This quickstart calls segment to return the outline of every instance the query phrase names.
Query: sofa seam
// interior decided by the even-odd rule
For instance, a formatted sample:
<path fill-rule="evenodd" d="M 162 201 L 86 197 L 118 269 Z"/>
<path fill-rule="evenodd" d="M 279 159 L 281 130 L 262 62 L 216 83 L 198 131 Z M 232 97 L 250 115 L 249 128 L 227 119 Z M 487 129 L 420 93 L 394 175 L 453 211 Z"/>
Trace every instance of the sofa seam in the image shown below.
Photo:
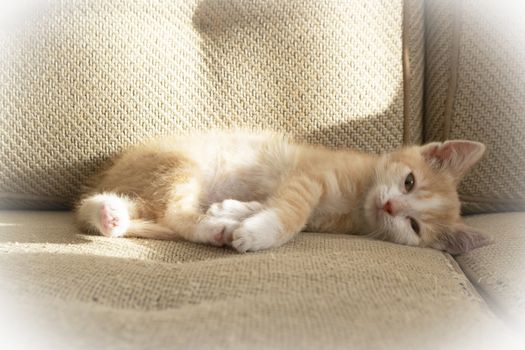
<path fill-rule="evenodd" d="M 448 255 L 449 260 L 453 261 L 452 263 L 456 265 L 458 270 L 464 275 L 471 285 L 476 291 L 487 307 L 492 313 L 508 327 L 512 329 L 516 328 L 512 325 L 516 323 L 513 318 L 497 300 L 491 293 L 484 288 L 477 282 L 474 279 L 468 268 L 464 268 L 456 259 L 456 258 L 446 253 L 443 254 Z"/>
<path fill-rule="evenodd" d="M 447 265 L 452 272 L 456 274 L 456 280 L 466 281 L 470 287 L 461 285 L 468 294 L 469 292 L 469 299 L 477 299 L 477 302 L 486 306 L 485 310 L 493 315 L 507 324 L 505 320 L 505 313 L 501 309 L 501 308 L 486 291 L 473 281 L 455 258 L 455 257 L 450 254 L 446 252 L 441 252 L 447 261 Z M 473 292 L 477 293 L 474 296 Z"/>
<path fill-rule="evenodd" d="M 403 144 L 407 145 L 409 137 L 409 132 L 408 128 L 409 126 L 410 110 L 409 106 L 410 96 L 410 79 L 411 79 L 409 50 L 408 46 L 408 10 L 408 4 L 409 0 L 403 0 L 402 19 L 402 59 L 403 81 Z"/>
<path fill-rule="evenodd" d="M 448 140 L 450 137 L 451 125 L 453 109 L 456 98 L 458 83 L 459 60 L 460 42 L 460 37 L 462 26 L 461 20 L 463 9 L 463 4 L 462 0 L 458 0 L 457 6 L 452 6 L 453 13 L 451 14 L 452 20 L 452 42 L 449 48 L 450 62 L 448 89 L 445 103 L 445 107 L 443 119 L 443 130 L 442 141 Z"/>

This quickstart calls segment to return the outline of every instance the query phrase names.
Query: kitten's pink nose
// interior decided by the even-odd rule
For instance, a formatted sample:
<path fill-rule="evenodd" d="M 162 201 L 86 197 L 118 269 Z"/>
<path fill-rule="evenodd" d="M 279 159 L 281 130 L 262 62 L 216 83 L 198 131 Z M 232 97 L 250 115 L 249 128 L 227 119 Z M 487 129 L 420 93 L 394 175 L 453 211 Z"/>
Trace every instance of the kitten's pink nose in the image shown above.
<path fill-rule="evenodd" d="M 394 211 L 392 204 L 390 201 L 388 201 L 384 204 L 383 209 L 384 211 L 391 215 L 393 215 L 393 211 Z"/>

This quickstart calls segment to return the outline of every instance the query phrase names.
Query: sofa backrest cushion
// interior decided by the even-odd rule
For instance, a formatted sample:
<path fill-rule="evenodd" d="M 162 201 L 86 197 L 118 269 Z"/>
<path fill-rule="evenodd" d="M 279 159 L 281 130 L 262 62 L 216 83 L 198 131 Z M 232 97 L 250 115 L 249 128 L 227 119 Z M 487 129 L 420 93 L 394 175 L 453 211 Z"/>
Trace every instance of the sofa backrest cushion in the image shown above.
<path fill-rule="evenodd" d="M 23 19 L 6 25 L 0 37 L 2 67 L 0 73 L 1 197 L 1 206 L 15 208 L 59 208 L 68 206 L 78 193 L 81 184 L 106 159 L 127 145 L 161 134 L 172 134 L 211 129 L 269 129 L 293 135 L 301 140 L 336 147 L 356 147 L 376 153 L 422 139 L 422 8 L 420 0 L 408 0 L 415 5 L 409 16 L 412 25 L 402 28 L 406 4 L 401 0 L 258 1 L 222 0 L 139 2 L 89 1 L 58 2 L 22 10 Z M 404 85 L 407 76 L 413 77 L 414 84 Z"/>
<path fill-rule="evenodd" d="M 525 21 L 525 7 L 514 0 L 493 1 L 489 0 L 465 0 L 460 2 L 452 0 L 431 0 L 426 2 L 426 86 L 425 141 L 436 141 L 451 139 L 468 139 L 482 142 L 487 145 L 487 154 L 459 186 L 465 213 L 525 209 Z"/>

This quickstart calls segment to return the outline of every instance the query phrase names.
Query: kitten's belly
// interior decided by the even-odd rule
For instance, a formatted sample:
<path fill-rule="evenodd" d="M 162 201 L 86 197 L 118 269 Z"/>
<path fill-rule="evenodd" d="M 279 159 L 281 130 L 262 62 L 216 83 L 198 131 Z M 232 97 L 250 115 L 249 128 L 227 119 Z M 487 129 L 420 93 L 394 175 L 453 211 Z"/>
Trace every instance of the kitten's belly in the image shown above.
<path fill-rule="evenodd" d="M 204 181 L 200 201 L 201 207 L 206 208 L 214 203 L 221 202 L 227 199 L 233 199 L 246 202 L 251 201 L 257 201 L 261 202 L 265 201 L 268 196 L 273 193 L 277 184 L 275 180 L 269 181 L 268 176 L 261 177 L 262 172 L 256 167 L 234 172 L 217 172 L 209 175 Z"/>
<path fill-rule="evenodd" d="M 246 182 L 236 178 L 232 179 L 226 179 L 223 181 L 211 183 L 203 192 L 201 199 L 201 206 L 208 207 L 214 203 L 221 202 L 227 199 L 233 199 L 241 201 L 248 201 L 261 200 L 261 196 L 255 196 L 252 185 Z"/>
<path fill-rule="evenodd" d="M 263 201 L 276 190 L 282 180 L 282 174 L 287 171 L 293 162 L 295 154 L 291 147 L 284 142 L 282 137 L 264 136 L 234 137 L 226 135 L 217 139 L 210 139 L 196 147 L 187 147 L 189 158 L 194 160 L 199 168 L 201 185 L 199 202 L 203 209 L 214 203 L 221 202 L 227 199 L 235 199 L 241 201 Z"/>

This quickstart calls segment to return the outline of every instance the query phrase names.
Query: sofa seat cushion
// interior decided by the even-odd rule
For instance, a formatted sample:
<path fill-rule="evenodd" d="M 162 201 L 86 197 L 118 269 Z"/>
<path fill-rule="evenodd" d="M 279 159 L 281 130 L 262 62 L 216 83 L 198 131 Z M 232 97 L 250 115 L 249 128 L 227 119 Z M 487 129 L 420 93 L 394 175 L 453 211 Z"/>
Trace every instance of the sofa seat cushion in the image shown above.
<path fill-rule="evenodd" d="M 38 334 L 44 334 L 47 341 L 63 341 L 76 348 L 165 348 L 169 347 L 202 348 L 265 348 L 425 348 L 446 344 L 461 348 L 486 335 L 508 337 L 506 326 L 490 309 L 451 257 L 439 251 L 404 246 L 345 235 L 305 233 L 281 248 L 257 253 L 239 254 L 232 250 L 177 241 L 155 241 L 135 239 L 114 239 L 80 234 L 74 225 L 73 215 L 69 212 L 28 212 L 0 211 L 0 276 L 4 301 L 9 300 L 7 309 L 3 307 L 2 317 L 9 317 L 10 311 L 27 320 L 20 326 L 24 335 L 18 342 L 38 344 Z M 31 324 L 39 329 L 30 332 Z"/>
<path fill-rule="evenodd" d="M 492 301 L 501 313 L 512 322 L 516 322 L 519 327 L 525 329 L 525 212 L 515 212 L 473 216 L 466 219 L 469 224 L 492 235 L 494 243 L 490 245 L 480 248 L 458 257 L 457 260 L 463 270 L 472 282 L 478 287 L 488 300 Z"/>

